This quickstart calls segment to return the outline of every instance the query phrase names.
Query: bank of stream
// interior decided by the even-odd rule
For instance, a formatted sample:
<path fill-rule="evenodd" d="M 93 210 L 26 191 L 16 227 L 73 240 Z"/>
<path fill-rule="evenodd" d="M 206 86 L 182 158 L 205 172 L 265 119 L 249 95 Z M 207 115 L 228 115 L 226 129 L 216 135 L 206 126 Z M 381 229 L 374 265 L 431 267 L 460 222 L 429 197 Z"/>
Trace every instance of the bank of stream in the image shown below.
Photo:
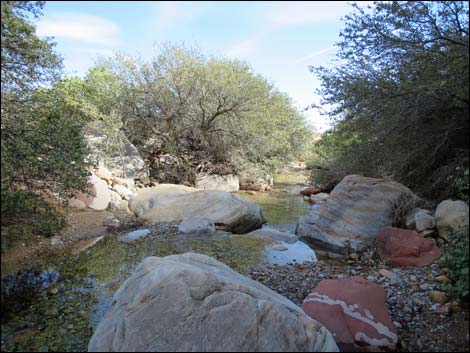
<path fill-rule="evenodd" d="M 79 254 L 66 253 L 60 256 L 52 256 L 40 259 L 34 263 L 35 273 L 59 273 L 53 281 L 47 282 L 32 296 L 29 290 L 24 291 L 16 298 L 14 303 L 2 302 L 1 343 L 1 351 L 86 351 L 89 340 L 96 326 L 110 305 L 113 294 L 141 261 L 148 256 L 164 256 L 189 252 L 195 252 L 214 257 L 242 274 L 249 276 L 254 267 L 261 266 L 269 262 L 266 250 L 270 246 L 270 241 L 244 236 L 221 236 L 209 238 L 181 238 L 177 236 L 178 221 L 150 226 L 150 235 L 130 243 L 120 242 L 118 234 L 106 234 L 101 241 Z M 297 220 L 312 207 L 295 192 L 305 180 L 304 175 L 293 176 L 281 176 L 276 179 L 272 192 L 251 195 L 240 191 L 240 196 L 254 200 L 261 206 L 267 220 L 266 226 L 293 233 Z M 300 243 L 293 248 L 293 252 L 306 244 Z"/>

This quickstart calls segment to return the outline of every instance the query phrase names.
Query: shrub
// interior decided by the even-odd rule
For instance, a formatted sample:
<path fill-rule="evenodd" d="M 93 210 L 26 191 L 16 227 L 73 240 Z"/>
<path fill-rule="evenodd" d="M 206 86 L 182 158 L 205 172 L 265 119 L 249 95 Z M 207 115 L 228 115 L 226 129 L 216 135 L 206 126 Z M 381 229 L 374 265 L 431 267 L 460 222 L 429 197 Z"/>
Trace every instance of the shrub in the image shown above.
<path fill-rule="evenodd" d="M 464 297 L 469 296 L 469 226 L 461 229 L 453 231 L 449 233 L 448 243 L 446 246 L 442 259 L 443 262 L 449 269 L 452 282 L 451 284 L 446 285 L 446 290 L 454 294 Z"/>

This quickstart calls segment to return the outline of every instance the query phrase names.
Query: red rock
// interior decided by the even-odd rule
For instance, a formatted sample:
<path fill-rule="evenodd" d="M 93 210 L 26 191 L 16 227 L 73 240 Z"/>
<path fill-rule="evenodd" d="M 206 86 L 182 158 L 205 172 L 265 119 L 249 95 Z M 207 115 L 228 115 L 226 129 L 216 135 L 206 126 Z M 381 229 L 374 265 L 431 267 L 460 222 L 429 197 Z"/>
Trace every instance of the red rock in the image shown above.
<path fill-rule="evenodd" d="M 441 256 L 441 249 L 437 247 L 434 239 L 425 238 L 413 230 L 408 230 L 390 227 L 384 227 L 379 233 L 376 238 L 377 252 L 381 258 L 395 266 L 426 266 L 430 264 Z"/>
<path fill-rule="evenodd" d="M 329 280 L 322 280 L 303 302 L 302 307 L 307 314 L 327 327 L 333 335 L 339 347 L 344 351 L 353 351 L 360 347 L 369 349 L 395 349 L 398 338 L 396 329 L 388 314 L 386 304 L 386 293 L 383 287 L 360 277 L 354 277 L 349 279 Z"/>
<path fill-rule="evenodd" d="M 311 187 L 304 189 L 299 193 L 303 196 L 307 196 L 310 197 L 313 193 L 313 195 L 322 192 L 319 189 Z"/>

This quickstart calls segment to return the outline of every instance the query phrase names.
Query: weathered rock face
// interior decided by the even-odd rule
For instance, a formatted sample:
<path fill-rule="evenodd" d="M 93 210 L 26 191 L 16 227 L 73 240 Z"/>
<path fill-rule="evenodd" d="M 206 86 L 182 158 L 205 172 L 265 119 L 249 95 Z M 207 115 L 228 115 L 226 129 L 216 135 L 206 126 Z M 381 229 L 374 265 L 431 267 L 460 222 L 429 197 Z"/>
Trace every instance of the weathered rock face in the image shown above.
<path fill-rule="evenodd" d="M 229 192 L 235 192 L 239 191 L 239 180 L 237 176 L 231 175 L 227 175 L 223 176 L 219 175 L 208 175 L 201 178 L 196 181 L 196 188 L 206 190 L 217 190 Z"/>
<path fill-rule="evenodd" d="M 69 202 L 75 203 L 75 198 L 83 202 L 90 208 L 97 210 L 103 210 L 107 208 L 111 200 L 111 194 L 107 184 L 105 181 L 99 178 L 94 174 L 87 178 L 90 185 L 90 194 L 80 192 Z"/>
<path fill-rule="evenodd" d="M 139 192 L 136 198 L 131 199 L 129 205 L 130 209 L 136 213 L 141 220 L 154 222 L 175 221 L 200 218 L 206 218 L 211 220 L 215 224 L 217 229 L 238 233 L 245 233 L 251 230 L 259 228 L 265 221 L 260 208 L 257 204 L 249 200 L 241 198 L 237 195 L 221 191 L 213 190 L 205 190 L 203 191 L 191 192 L 178 195 L 159 197 L 158 192 Z M 161 187 L 162 184 L 155 188 Z"/>
<path fill-rule="evenodd" d="M 329 280 L 321 281 L 311 294 L 305 299 L 302 306 L 307 314 L 327 327 L 335 338 L 336 342 L 342 351 L 353 351 L 354 347 L 380 348 L 395 349 L 397 341 L 397 332 L 387 312 L 385 289 L 381 286 L 370 282 L 360 277 L 354 277 L 349 279 Z"/>
<path fill-rule="evenodd" d="M 390 227 L 386 227 L 381 230 L 376 238 L 377 252 L 381 258 L 395 266 L 426 266 L 430 264 L 441 256 L 441 252 L 440 248 L 436 246 L 434 239 L 427 239 L 420 235 L 415 231 Z"/>
<path fill-rule="evenodd" d="M 406 228 L 415 230 L 419 232 L 426 230 L 435 229 L 435 220 L 433 216 L 431 211 L 418 208 L 414 208 L 410 213 L 406 215 L 406 221 L 405 219 Z"/>
<path fill-rule="evenodd" d="M 284 232 L 279 231 L 274 229 L 262 228 L 263 229 L 258 229 L 247 234 L 245 235 L 247 236 L 251 236 L 259 238 L 263 238 L 289 243 L 291 244 L 297 242 L 298 240 L 296 236 L 292 234 Z"/>
<path fill-rule="evenodd" d="M 300 219 L 297 225 L 296 234 L 312 244 L 317 248 L 344 254 L 351 250 L 355 251 L 364 249 L 370 246 L 381 228 L 392 225 L 394 206 L 395 202 L 406 194 L 411 193 L 409 189 L 397 182 L 388 180 L 363 177 L 358 175 L 348 175 L 332 191 L 329 198 L 318 208 L 313 210 L 307 215 Z"/>
<path fill-rule="evenodd" d="M 108 137 L 103 133 L 89 128 L 85 134 L 85 139 L 92 153 L 87 157 L 87 161 L 97 166 L 105 166 L 110 172 L 116 176 L 134 179 L 138 178 L 139 173 L 144 172 L 148 174 L 147 167 L 140 155 L 137 149 L 127 138 L 123 133 L 116 137 L 111 141 L 107 141 L 107 148 L 103 147 Z M 102 152 L 108 150 L 112 150 L 108 156 L 105 152 Z"/>
<path fill-rule="evenodd" d="M 449 231 L 460 229 L 464 227 L 469 225 L 469 206 L 464 202 L 459 200 L 455 201 L 449 200 L 445 200 L 440 203 L 437 208 L 435 213 L 436 225 L 440 237 L 447 239 L 447 235 Z"/>
<path fill-rule="evenodd" d="M 179 225 L 178 230 L 180 235 L 187 236 L 213 235 L 215 232 L 215 226 L 213 222 L 209 219 L 190 219 L 188 220 L 183 220 Z"/>
<path fill-rule="evenodd" d="M 221 263 L 207 256 L 189 253 L 162 258 L 152 257 L 146 258 L 131 277 L 127 280 L 116 293 L 112 305 L 99 325 L 90 341 L 88 349 L 91 352 L 104 351 L 189 351 L 198 352 L 239 351 L 249 352 L 264 351 L 339 351 L 330 333 L 321 325 L 307 316 L 301 309 L 291 302 L 260 284 L 237 273 Z"/>

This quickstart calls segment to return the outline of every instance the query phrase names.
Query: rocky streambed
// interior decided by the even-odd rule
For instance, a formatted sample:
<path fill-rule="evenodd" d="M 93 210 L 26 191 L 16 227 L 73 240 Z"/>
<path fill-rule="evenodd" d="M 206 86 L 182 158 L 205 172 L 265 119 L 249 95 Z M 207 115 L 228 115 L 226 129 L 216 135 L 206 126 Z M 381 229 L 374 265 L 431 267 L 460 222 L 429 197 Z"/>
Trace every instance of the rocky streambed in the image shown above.
<path fill-rule="evenodd" d="M 220 232 L 211 237 L 178 237 L 179 222 L 161 222 L 141 226 L 123 225 L 105 233 L 94 246 L 57 256 L 46 257 L 35 263 L 32 271 L 17 277 L 2 280 L 2 304 L 1 345 L 2 351 L 86 351 L 91 336 L 111 304 L 114 293 L 131 274 L 142 260 L 149 256 L 163 256 L 193 252 L 207 255 L 222 262 L 238 272 L 257 281 L 299 305 L 321 280 L 328 279 L 338 279 L 359 276 L 386 287 L 388 310 L 398 333 L 399 340 L 397 347 L 399 351 L 468 351 L 468 309 L 450 298 L 443 299 L 443 284 L 448 273 L 437 264 L 419 268 L 393 268 L 379 259 L 374 249 L 333 260 L 327 253 L 318 252 L 319 262 L 301 261 L 317 259 L 300 256 L 308 245 L 283 239 L 281 243 L 261 237 L 231 234 Z M 239 194 L 243 197 L 249 198 L 261 206 L 267 222 L 265 230 L 275 229 L 293 233 L 296 221 L 313 207 L 296 194 L 298 180 L 275 184 L 272 193 Z M 4 300 L 4 283 L 11 283 L 10 293 L 15 293 L 14 304 Z M 127 236 L 133 231 L 131 241 L 121 241 L 122 236 Z M 288 252 L 294 252 L 290 261 Z"/>

